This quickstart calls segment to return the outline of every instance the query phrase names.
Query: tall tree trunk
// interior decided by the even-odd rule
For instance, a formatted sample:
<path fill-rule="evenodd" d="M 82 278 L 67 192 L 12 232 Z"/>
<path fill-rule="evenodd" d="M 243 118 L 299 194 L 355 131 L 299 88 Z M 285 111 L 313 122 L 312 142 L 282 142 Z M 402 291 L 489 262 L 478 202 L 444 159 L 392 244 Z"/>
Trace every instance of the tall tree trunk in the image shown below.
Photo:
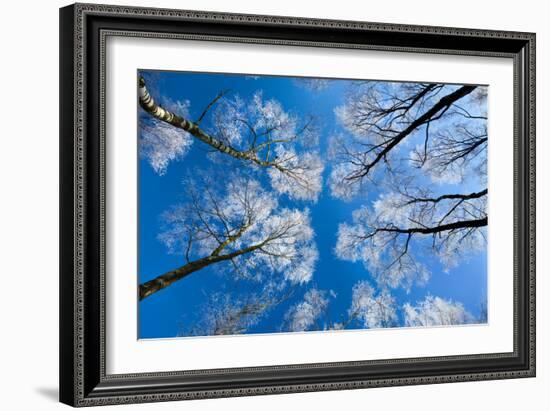
<path fill-rule="evenodd" d="M 167 287 L 173 283 L 211 264 L 210 257 L 208 257 L 195 261 L 194 261 L 176 269 L 166 273 L 144 283 L 139 285 L 139 298 L 141 300 Z"/>
<path fill-rule="evenodd" d="M 249 160 L 260 163 L 254 153 L 240 151 L 224 143 L 205 132 L 195 123 L 169 111 L 157 104 L 148 92 L 144 79 L 140 77 L 139 82 L 139 101 L 140 105 L 143 109 L 154 117 L 175 127 L 184 130 L 204 143 L 224 153 L 240 159 Z"/>
<path fill-rule="evenodd" d="M 139 299 L 141 300 L 167 287 L 177 281 L 187 276 L 208 266 L 222 261 L 226 261 L 254 251 L 264 245 L 264 243 L 254 245 L 223 255 L 212 255 L 190 262 L 187 264 L 174 270 L 170 271 L 144 283 L 139 285 Z"/>
<path fill-rule="evenodd" d="M 154 117 L 175 127 L 187 132 L 204 143 L 223 153 L 238 159 L 252 162 L 262 167 L 272 167 L 288 175 L 292 173 L 282 164 L 276 161 L 272 161 L 267 158 L 263 160 L 258 157 L 258 150 L 265 145 L 256 146 L 244 151 L 239 150 L 219 140 L 207 133 L 194 122 L 179 116 L 167 110 L 156 103 L 147 90 L 145 80 L 140 76 L 139 83 L 139 101 L 140 105 L 143 109 Z M 215 100 L 220 99 L 219 95 Z M 205 113 L 202 113 L 201 120 Z"/>

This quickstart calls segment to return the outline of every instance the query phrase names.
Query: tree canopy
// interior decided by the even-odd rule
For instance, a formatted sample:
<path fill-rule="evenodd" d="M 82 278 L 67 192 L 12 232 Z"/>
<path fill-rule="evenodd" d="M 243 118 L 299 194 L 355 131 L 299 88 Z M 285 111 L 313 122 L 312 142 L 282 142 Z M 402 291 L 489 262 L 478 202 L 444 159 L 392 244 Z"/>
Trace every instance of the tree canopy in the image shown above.
<path fill-rule="evenodd" d="M 140 274 L 139 300 L 155 305 L 174 284 L 191 284 L 205 296 L 179 293 L 176 301 L 188 310 L 183 315 L 192 318 L 179 328 L 178 336 L 244 334 L 268 324 L 271 331 L 290 332 L 467 324 L 486 321 L 487 311 L 456 299 L 457 293 L 430 287 L 432 277 L 441 271 L 452 274 L 474 257 L 486 254 L 488 217 L 487 152 L 487 86 L 405 82 L 227 76 L 184 73 L 163 75 L 145 69 L 138 74 L 139 113 L 139 149 L 141 173 L 147 182 L 144 213 L 152 213 L 143 229 L 148 241 L 153 232 L 165 255 L 150 244 L 146 254 L 176 262 L 171 269 Z M 486 266 L 478 266 L 479 276 L 486 277 Z M 171 87 L 162 86 L 162 79 L 171 77 Z"/>

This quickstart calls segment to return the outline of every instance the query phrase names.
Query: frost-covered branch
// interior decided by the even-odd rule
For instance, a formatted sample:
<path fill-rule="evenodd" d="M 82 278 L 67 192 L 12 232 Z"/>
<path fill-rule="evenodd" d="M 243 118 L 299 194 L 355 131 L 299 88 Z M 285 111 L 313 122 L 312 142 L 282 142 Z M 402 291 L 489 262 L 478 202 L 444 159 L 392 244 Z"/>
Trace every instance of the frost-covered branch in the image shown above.
<path fill-rule="evenodd" d="M 324 166 L 318 154 L 310 150 L 302 152 L 298 151 L 298 146 L 312 147 L 317 140 L 315 125 L 312 118 L 301 120 L 285 111 L 280 103 L 273 99 L 265 100 L 261 92 L 256 92 L 248 102 L 237 96 L 230 98 L 223 92 L 210 102 L 202 112 L 197 121 L 193 121 L 184 116 L 158 104 L 148 91 L 145 80 L 140 76 L 139 83 L 139 102 L 141 107 L 155 119 L 163 123 L 165 127 L 173 127 L 192 136 L 208 146 L 216 153 L 238 160 L 253 166 L 267 169 L 274 188 L 294 199 L 307 200 L 316 200 L 322 188 L 322 173 Z M 203 125 L 209 116 L 208 125 Z"/>
<path fill-rule="evenodd" d="M 283 329 L 294 332 L 312 330 L 327 308 L 329 304 L 329 299 L 326 291 L 315 288 L 310 288 L 304 295 L 304 300 L 290 307 L 285 314 L 285 322 Z M 324 328 L 320 326 L 316 328 L 320 330 Z"/>
<path fill-rule="evenodd" d="M 330 150 L 333 165 L 329 181 L 333 196 L 347 200 L 356 196 L 364 187 L 365 182 L 392 173 L 407 172 L 409 166 L 420 169 L 435 180 L 442 182 L 459 181 L 467 170 L 476 167 L 469 172 L 484 172 L 486 159 L 485 152 L 487 139 L 486 126 L 487 119 L 484 104 L 486 93 L 484 86 L 451 86 L 439 84 L 393 83 L 381 82 L 361 82 L 353 85 L 344 104 L 336 108 L 335 112 L 340 122 L 349 135 L 332 138 Z M 417 146 L 410 152 L 410 144 Z M 376 169 L 386 172 L 376 174 Z"/>
<path fill-rule="evenodd" d="M 269 283 L 259 292 L 252 292 L 243 294 L 228 292 L 216 292 L 209 295 L 205 304 L 201 305 L 200 318 L 192 326 L 183 328 L 179 336 L 231 335 L 242 334 L 247 332 L 269 314 L 269 312 L 292 296 L 293 290 L 280 290 L 278 286 Z"/>
<path fill-rule="evenodd" d="M 445 300 L 439 297 L 428 295 L 425 299 L 414 306 L 408 303 L 403 306 L 405 326 L 414 327 L 443 326 L 469 324 L 475 322 L 475 317 L 466 310 L 462 303 Z"/>
<path fill-rule="evenodd" d="M 362 207 L 354 212 L 352 224 L 344 223 L 339 226 L 337 244 L 335 250 L 337 256 L 345 260 L 363 262 L 380 283 L 392 287 L 403 286 L 408 289 L 416 282 L 420 284 L 426 283 L 429 277 L 429 273 L 424 264 L 417 259 L 415 251 L 424 254 L 421 248 L 430 249 L 446 268 L 454 267 L 460 260 L 485 248 L 486 240 L 486 227 L 489 219 L 486 213 L 487 190 L 463 194 L 445 194 L 437 196 L 430 195 L 429 191 L 416 188 L 413 194 L 411 190 L 401 193 L 395 191 L 388 194 L 382 194 L 372 207 Z"/>
<path fill-rule="evenodd" d="M 229 174 L 227 186 L 224 180 L 207 174 L 197 176 L 201 182 L 200 187 L 195 181 L 195 177 L 189 177 L 184 182 L 187 201 L 171 209 L 164 214 L 166 229 L 158 238 L 173 252 L 185 256 L 186 264 L 141 284 L 139 288 L 140 300 L 147 297 L 193 273 L 212 265 L 241 278 L 258 280 L 264 275 L 280 274 L 283 282 L 304 283 L 310 280 L 318 254 L 314 241 L 314 233 L 310 225 L 309 210 L 279 208 L 276 196 L 263 190 L 258 182 L 244 175 Z"/>
<path fill-rule="evenodd" d="M 355 320 L 359 320 L 363 327 L 368 328 L 385 328 L 397 326 L 397 315 L 395 298 L 391 295 L 387 289 L 384 289 L 376 295 L 374 288 L 368 282 L 363 280 L 354 285 L 352 291 L 352 302 L 348 312 L 349 318 L 347 322 L 343 324 L 343 328 L 346 328 L 348 324 Z"/>
<path fill-rule="evenodd" d="M 454 103 L 475 90 L 476 86 L 463 86 L 445 95 L 432 103 L 429 99 L 441 92 L 442 86 L 434 84 L 402 85 L 394 95 L 386 94 L 377 86 L 385 83 L 377 82 L 375 86 L 367 88 L 366 94 L 354 95 L 347 105 L 338 108 L 337 113 L 344 125 L 356 133 L 373 140 L 365 142 L 365 161 L 361 168 L 347 177 L 348 179 L 363 178 L 369 173 L 371 169 L 386 158 L 390 151 L 394 148 L 413 132 L 419 128 L 441 118 Z"/>
<path fill-rule="evenodd" d="M 487 117 L 486 108 L 487 88 L 480 86 L 455 86 L 440 84 L 365 82 L 354 85 L 344 105 L 337 108 L 336 113 L 344 127 L 350 134 L 333 137 L 329 152 L 333 162 L 329 184 L 333 196 L 345 200 L 358 198 L 365 193 L 367 184 L 377 188 L 378 198 L 353 212 L 353 222 L 340 224 L 335 252 L 338 257 L 350 261 L 363 263 L 381 285 L 392 287 L 402 286 L 408 289 L 415 283 L 424 285 L 431 275 L 426 267 L 427 255 L 436 255 L 447 271 L 462 259 L 485 248 L 486 227 L 488 223 L 486 167 L 487 159 Z M 471 192 L 461 192 L 461 187 L 452 187 L 460 183 L 470 188 Z M 435 186 L 430 182 L 438 182 L 440 186 Z"/>

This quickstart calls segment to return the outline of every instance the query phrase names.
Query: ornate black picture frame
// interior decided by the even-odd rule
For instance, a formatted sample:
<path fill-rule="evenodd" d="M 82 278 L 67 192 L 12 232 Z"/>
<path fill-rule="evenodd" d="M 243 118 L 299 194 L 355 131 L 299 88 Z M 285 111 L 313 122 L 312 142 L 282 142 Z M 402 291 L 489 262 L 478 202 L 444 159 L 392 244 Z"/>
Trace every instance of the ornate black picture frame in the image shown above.
<path fill-rule="evenodd" d="M 75 406 L 84 406 L 330 390 L 527 377 L 535 377 L 535 34 L 528 33 L 326 20 L 83 4 L 76 4 L 60 9 L 60 235 L 60 401 Z M 105 240 L 106 224 L 105 201 L 106 192 L 105 147 L 105 61 L 106 39 L 111 36 L 160 38 L 374 50 L 508 58 L 514 62 L 514 220 L 514 300 L 514 348 L 513 352 L 391 360 L 382 359 L 363 361 L 360 357 L 352 362 L 301 364 L 207 370 L 175 370 L 168 372 L 107 375 L 106 368 Z"/>

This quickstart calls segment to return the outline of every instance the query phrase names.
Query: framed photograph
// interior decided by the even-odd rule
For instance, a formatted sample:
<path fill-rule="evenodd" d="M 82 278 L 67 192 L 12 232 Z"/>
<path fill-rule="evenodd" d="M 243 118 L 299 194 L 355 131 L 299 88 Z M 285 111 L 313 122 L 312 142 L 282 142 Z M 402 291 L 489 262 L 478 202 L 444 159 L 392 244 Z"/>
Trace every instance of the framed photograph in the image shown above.
<path fill-rule="evenodd" d="M 535 34 L 527 33 L 80 4 L 60 9 L 60 196 L 61 211 L 60 324 L 60 400 L 74 406 L 82 406 L 529 377 L 535 376 Z"/>

